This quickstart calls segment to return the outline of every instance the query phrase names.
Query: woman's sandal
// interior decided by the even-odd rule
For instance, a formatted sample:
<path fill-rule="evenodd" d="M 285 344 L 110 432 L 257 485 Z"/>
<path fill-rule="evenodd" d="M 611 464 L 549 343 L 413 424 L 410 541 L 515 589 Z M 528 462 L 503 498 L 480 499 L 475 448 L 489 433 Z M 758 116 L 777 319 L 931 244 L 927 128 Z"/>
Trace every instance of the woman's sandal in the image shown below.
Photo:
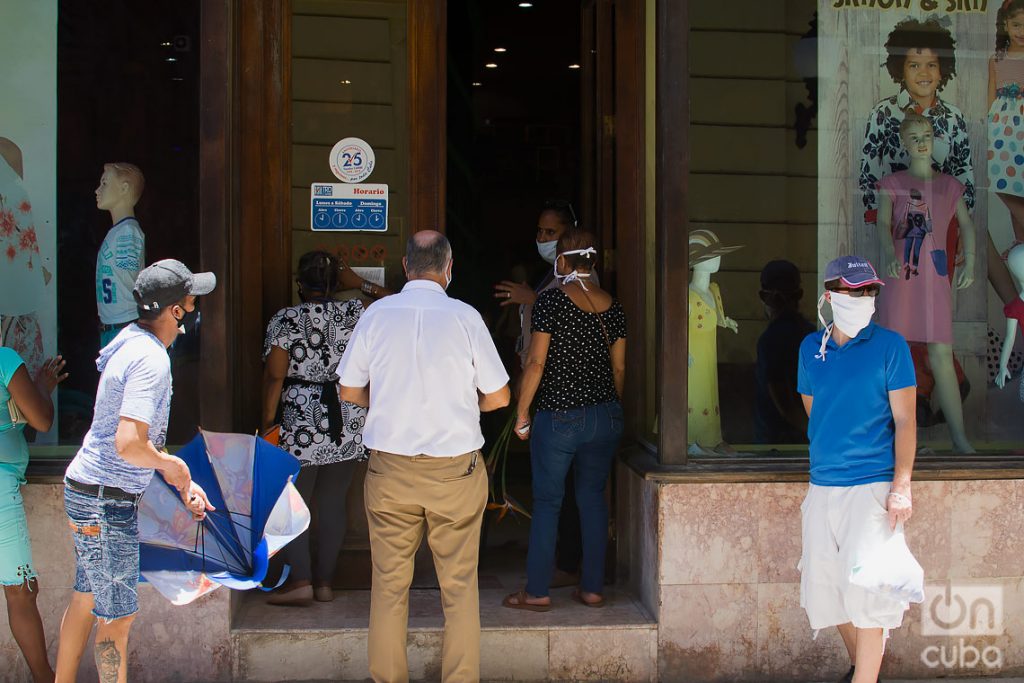
<path fill-rule="evenodd" d="M 551 610 L 551 604 L 533 604 L 527 602 L 527 594 L 525 590 L 521 590 L 517 592 L 507 595 L 502 602 L 502 606 L 507 608 L 524 610 L 536 612 L 547 612 Z"/>
<path fill-rule="evenodd" d="M 583 597 L 582 593 L 579 589 L 573 590 L 572 598 L 585 606 L 592 608 L 601 608 L 605 606 L 606 602 L 605 598 L 601 595 L 599 600 L 593 601 L 588 601 Z"/>

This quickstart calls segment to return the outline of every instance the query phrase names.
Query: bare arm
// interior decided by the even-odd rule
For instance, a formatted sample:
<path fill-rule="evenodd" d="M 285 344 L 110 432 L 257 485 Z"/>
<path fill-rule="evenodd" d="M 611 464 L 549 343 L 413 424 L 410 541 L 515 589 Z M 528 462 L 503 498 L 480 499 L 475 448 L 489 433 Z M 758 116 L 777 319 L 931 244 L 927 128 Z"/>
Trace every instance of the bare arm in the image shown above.
<path fill-rule="evenodd" d="M 876 223 L 881 250 L 882 267 L 884 272 L 890 277 L 897 277 L 899 273 L 899 264 L 896 258 L 892 234 L 892 220 L 893 204 L 891 196 L 887 192 L 879 190 L 878 194 L 879 200 L 879 205 Z"/>
<path fill-rule="evenodd" d="M 485 394 L 478 392 L 479 396 L 478 404 L 481 412 L 488 412 L 500 409 L 506 406 L 510 403 L 511 393 L 507 383 L 502 388 L 495 392 Z"/>
<path fill-rule="evenodd" d="M 963 197 L 961 197 L 956 203 L 956 214 L 960 228 L 960 237 L 963 250 L 964 262 L 956 281 L 957 288 L 962 289 L 970 286 L 974 282 L 976 247 L 976 230 Z"/>
<path fill-rule="evenodd" d="M 626 338 L 621 338 L 615 341 L 610 349 L 611 366 L 615 388 L 620 400 L 623 399 L 626 367 Z"/>
<path fill-rule="evenodd" d="M 1005 386 L 1005 382 L 1010 376 L 1008 365 L 1016 338 L 1018 323 L 1016 318 L 1008 317 L 1007 319 L 1006 332 L 1003 343 L 1000 358 L 999 368 L 995 380 L 995 384 L 1001 389 Z"/>
<path fill-rule="evenodd" d="M 801 398 L 804 408 L 806 414 L 808 419 L 810 418 L 812 408 L 813 400 L 813 396 L 804 394 L 801 394 Z"/>
<path fill-rule="evenodd" d="M 542 377 L 551 339 L 550 333 L 538 332 L 534 331 L 531 336 L 530 346 L 527 357 L 527 361 L 520 384 L 520 391 L 517 404 L 517 418 L 516 425 L 517 435 L 522 439 L 526 439 L 526 432 L 520 434 L 518 430 L 529 425 L 529 409 L 534 399 Z"/>
<path fill-rule="evenodd" d="M 274 346 L 271 350 L 265 362 L 262 387 L 262 406 L 261 433 L 267 432 L 274 424 L 283 386 L 284 379 L 286 378 L 288 365 L 288 352 L 282 348 Z"/>
<path fill-rule="evenodd" d="M 41 386 L 39 381 L 44 373 L 40 371 L 40 376 L 35 382 L 31 379 L 26 368 L 23 364 L 15 371 L 7 388 L 17 407 L 28 421 L 28 425 L 40 432 L 46 432 L 51 428 L 54 415 L 54 408 L 50 396 L 52 388 L 47 391 L 47 386 Z"/>
<path fill-rule="evenodd" d="M 350 387 L 339 384 L 339 395 L 341 400 L 357 405 L 364 408 L 369 408 L 369 384 L 362 387 Z"/>
<path fill-rule="evenodd" d="M 912 513 L 911 500 L 911 479 L 916 453 L 916 387 L 912 386 L 888 392 L 895 428 L 895 468 L 892 491 L 897 496 L 890 495 L 888 503 L 890 525 L 894 529 L 897 522 L 909 519 Z"/>
<path fill-rule="evenodd" d="M 988 107 L 990 110 L 996 96 L 995 57 L 989 59 L 988 68 Z"/>

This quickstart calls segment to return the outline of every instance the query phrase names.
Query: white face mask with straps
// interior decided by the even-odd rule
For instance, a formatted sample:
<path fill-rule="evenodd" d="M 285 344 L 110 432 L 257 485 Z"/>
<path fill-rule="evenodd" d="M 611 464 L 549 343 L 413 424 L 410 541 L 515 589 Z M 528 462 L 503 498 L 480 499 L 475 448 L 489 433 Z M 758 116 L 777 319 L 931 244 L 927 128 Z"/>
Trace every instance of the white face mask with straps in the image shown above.
<path fill-rule="evenodd" d="M 819 299 L 817 308 L 818 318 L 826 330 L 822 337 L 819 353 L 815 357 L 825 361 L 827 343 L 833 332 L 833 328 L 837 326 L 845 334 L 852 338 L 856 337 L 861 331 L 869 325 L 875 310 L 875 298 L 871 296 L 852 297 L 848 294 L 833 291 L 829 293 L 831 306 L 833 311 L 833 323 L 827 324 L 822 315 L 822 308 L 827 296 L 823 294 Z"/>
<path fill-rule="evenodd" d="M 590 277 L 590 273 L 580 273 L 575 269 L 571 272 L 565 275 L 561 275 L 558 271 L 557 256 L 553 268 L 554 278 L 564 285 L 574 281 L 578 282 L 584 291 L 589 291 L 582 280 Z M 586 256 L 589 258 L 592 256 L 596 257 L 597 253 L 595 247 L 588 247 L 585 249 L 580 249 L 567 251 L 557 255 L 564 256 L 577 254 Z"/>

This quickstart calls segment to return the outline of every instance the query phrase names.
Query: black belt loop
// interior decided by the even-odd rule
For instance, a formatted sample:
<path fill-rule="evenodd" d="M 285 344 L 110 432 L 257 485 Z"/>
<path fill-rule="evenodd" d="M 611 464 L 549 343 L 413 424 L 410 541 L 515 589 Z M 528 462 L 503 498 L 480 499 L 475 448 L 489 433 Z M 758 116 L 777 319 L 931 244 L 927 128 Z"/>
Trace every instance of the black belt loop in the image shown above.
<path fill-rule="evenodd" d="M 82 483 L 68 477 L 65 477 L 65 484 L 69 489 L 77 493 L 97 498 L 128 501 L 137 503 L 143 494 L 141 493 L 136 494 L 125 491 L 117 487 L 112 486 L 88 484 Z"/>

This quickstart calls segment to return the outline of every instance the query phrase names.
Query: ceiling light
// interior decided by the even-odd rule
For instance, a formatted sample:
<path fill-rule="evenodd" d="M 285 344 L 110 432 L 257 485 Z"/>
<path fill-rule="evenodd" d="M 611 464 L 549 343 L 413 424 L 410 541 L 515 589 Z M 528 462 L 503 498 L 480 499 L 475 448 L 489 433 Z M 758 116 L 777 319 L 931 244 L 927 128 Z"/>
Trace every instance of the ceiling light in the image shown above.
<path fill-rule="evenodd" d="M 160 45 L 164 47 L 168 47 L 172 46 L 172 43 L 170 42 L 162 42 Z"/>
<path fill-rule="evenodd" d="M 533 6 L 532 2 L 520 2 L 518 6 L 521 8 L 530 8 Z"/>
<path fill-rule="evenodd" d="M 176 62 L 177 60 L 177 59 L 173 57 L 169 57 L 164 60 L 167 62 Z"/>
<path fill-rule="evenodd" d="M 496 47 L 494 50 L 495 53 L 503 53 L 507 52 L 507 49 L 503 47 Z"/>
<path fill-rule="evenodd" d="M 340 84 L 345 85 L 349 85 L 352 83 L 351 80 L 345 79 L 340 81 Z"/>
<path fill-rule="evenodd" d="M 570 64 L 568 68 L 573 70 L 577 70 L 581 68 L 582 67 L 578 64 Z"/>
<path fill-rule="evenodd" d="M 491 62 L 493 63 L 489 63 L 485 64 L 485 67 L 490 69 L 494 69 L 498 67 L 498 64 Z"/>
<path fill-rule="evenodd" d="M 472 85 L 474 87 L 481 87 L 483 83 L 479 82 L 473 82 Z"/>

